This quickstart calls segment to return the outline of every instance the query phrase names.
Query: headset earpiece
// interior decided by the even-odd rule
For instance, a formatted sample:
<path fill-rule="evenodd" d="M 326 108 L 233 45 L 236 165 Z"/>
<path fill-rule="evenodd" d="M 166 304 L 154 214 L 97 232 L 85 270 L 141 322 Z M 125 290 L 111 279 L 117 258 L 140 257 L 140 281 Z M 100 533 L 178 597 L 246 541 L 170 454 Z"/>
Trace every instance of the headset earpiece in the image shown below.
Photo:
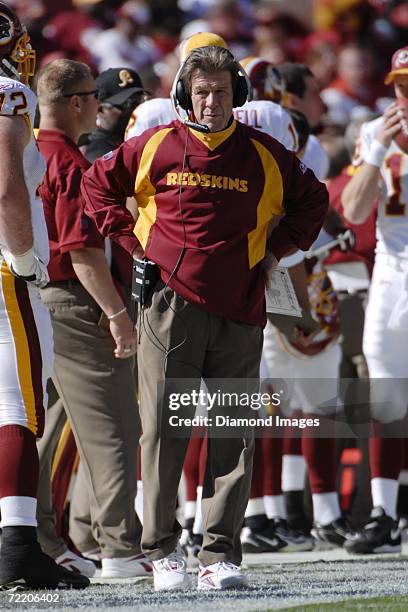
<path fill-rule="evenodd" d="M 244 105 L 249 97 L 248 83 L 245 77 L 241 75 L 238 75 L 234 90 L 233 103 L 233 107 L 240 107 Z"/>
<path fill-rule="evenodd" d="M 192 110 L 192 102 L 190 94 L 186 90 L 186 88 L 182 79 L 178 79 L 175 90 L 175 94 L 177 102 L 180 107 L 187 112 Z"/>

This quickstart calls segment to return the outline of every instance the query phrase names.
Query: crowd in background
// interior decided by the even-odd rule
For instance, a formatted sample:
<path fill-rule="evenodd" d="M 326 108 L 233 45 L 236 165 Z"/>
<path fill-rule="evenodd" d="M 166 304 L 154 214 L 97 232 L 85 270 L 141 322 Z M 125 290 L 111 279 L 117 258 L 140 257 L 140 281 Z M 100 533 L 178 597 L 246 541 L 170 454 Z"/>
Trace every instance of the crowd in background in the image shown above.
<path fill-rule="evenodd" d="M 147 91 L 154 97 L 168 97 L 179 63 L 176 51 L 180 41 L 199 31 L 210 31 L 223 36 L 238 60 L 254 54 L 278 65 L 288 61 L 307 64 L 315 76 L 327 109 L 315 129 L 333 164 L 327 179 L 337 174 L 349 161 L 350 150 L 354 149 L 354 137 L 350 143 L 344 133 L 350 122 L 368 120 L 384 111 L 392 96 L 392 89 L 383 84 L 393 50 L 405 44 L 404 33 L 408 25 L 408 7 L 404 0 L 148 0 L 10 0 L 11 5 L 26 24 L 41 67 L 55 59 L 66 58 L 82 61 L 90 65 L 96 75 L 102 71 L 119 66 L 132 68 L 138 72 Z"/>
<path fill-rule="evenodd" d="M 124 66 L 136 69 L 153 96 L 167 96 L 178 63 L 173 53 L 179 41 L 198 31 L 209 31 L 222 35 L 238 59 L 251 55 L 259 56 L 278 64 L 288 61 L 305 62 L 313 71 L 322 89 L 330 89 L 325 99 L 331 111 L 334 106 L 332 88 L 361 105 L 375 109 L 376 100 L 391 93 L 382 85 L 392 52 L 404 44 L 404 33 L 408 24 L 408 9 L 404 0 L 148 0 L 9 0 L 11 5 L 29 30 L 34 48 L 38 50 L 40 66 L 54 59 L 64 57 L 86 62 L 97 72 L 116 66 Z M 353 105 L 343 103 L 327 115 L 330 122 L 342 125 L 346 123 Z"/>
<path fill-rule="evenodd" d="M 238 60 L 250 56 L 261 57 L 277 65 L 287 62 L 299 62 L 311 68 L 319 87 L 326 110 L 312 130 L 317 133 L 331 161 L 327 179 L 333 178 L 349 163 L 358 133 L 352 127 L 382 114 L 393 96 L 392 87 L 383 84 L 393 51 L 405 44 L 404 35 L 408 25 L 408 4 L 402 0 L 117 0 L 10 0 L 10 4 L 26 24 L 37 53 L 39 69 L 58 57 L 86 62 L 96 75 L 109 68 L 128 67 L 136 70 L 151 97 L 168 97 L 179 63 L 177 48 L 180 41 L 199 31 L 209 31 L 223 36 Z"/>

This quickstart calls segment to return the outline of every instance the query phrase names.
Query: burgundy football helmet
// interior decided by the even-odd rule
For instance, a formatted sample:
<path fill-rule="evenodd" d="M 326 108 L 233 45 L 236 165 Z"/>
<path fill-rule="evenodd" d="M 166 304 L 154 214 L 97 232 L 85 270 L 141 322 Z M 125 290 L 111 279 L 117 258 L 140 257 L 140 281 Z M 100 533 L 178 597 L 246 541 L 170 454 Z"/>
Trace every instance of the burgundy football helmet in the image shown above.
<path fill-rule="evenodd" d="M 285 83 L 278 69 L 270 62 L 258 57 L 247 57 L 240 62 L 247 74 L 253 88 L 253 98 L 259 100 L 268 100 L 277 103 L 281 103 L 283 97 L 285 92 Z"/>
<path fill-rule="evenodd" d="M 10 78 L 17 79 L 28 85 L 29 78 L 34 75 L 35 67 L 36 53 L 31 47 L 30 40 L 25 27 L 11 8 L 3 2 L 0 2 L 0 73 Z"/>

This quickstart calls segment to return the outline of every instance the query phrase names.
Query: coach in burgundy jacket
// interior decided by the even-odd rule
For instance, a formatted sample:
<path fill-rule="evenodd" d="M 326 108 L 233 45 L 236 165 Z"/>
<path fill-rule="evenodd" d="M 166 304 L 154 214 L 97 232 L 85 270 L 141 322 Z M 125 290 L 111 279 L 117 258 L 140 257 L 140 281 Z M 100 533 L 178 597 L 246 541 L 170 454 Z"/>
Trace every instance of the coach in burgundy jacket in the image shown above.
<path fill-rule="evenodd" d="M 153 561 L 156 590 L 187 587 L 188 579 L 177 544 L 181 528 L 175 519 L 175 503 L 189 432 L 176 422 L 181 410 L 170 411 L 170 379 L 187 379 L 179 389 L 192 394 L 189 416 L 194 415 L 194 392 L 204 378 L 209 391 L 216 388 L 214 379 L 258 379 L 265 319 L 265 262 L 276 261 L 293 248 L 308 249 L 318 235 L 328 204 L 327 190 L 303 164 L 273 138 L 231 119 L 239 82 L 239 67 L 228 51 L 219 47 L 205 47 L 193 50 L 184 65 L 180 78 L 187 92 L 192 118 L 207 127 L 207 132 L 176 122 L 148 130 L 97 161 L 83 177 L 82 189 L 87 211 L 101 232 L 131 249 L 139 247 L 146 257 L 157 264 L 161 278 L 140 316 L 139 373 L 142 426 L 142 477 L 144 481 L 144 518 L 142 548 Z M 216 588 L 209 583 L 223 585 L 221 574 L 235 571 L 236 581 L 245 580 L 240 573 L 241 552 L 239 534 L 249 493 L 254 435 L 251 429 L 215 431 L 210 421 L 207 471 L 203 491 L 203 514 L 204 536 L 200 559 L 199 588 Z M 127 196 L 135 196 L 140 214 L 133 232 L 133 219 L 124 206 Z M 228 415 L 235 415 L 237 406 L 228 406 Z M 224 560 L 234 565 L 223 566 Z"/>

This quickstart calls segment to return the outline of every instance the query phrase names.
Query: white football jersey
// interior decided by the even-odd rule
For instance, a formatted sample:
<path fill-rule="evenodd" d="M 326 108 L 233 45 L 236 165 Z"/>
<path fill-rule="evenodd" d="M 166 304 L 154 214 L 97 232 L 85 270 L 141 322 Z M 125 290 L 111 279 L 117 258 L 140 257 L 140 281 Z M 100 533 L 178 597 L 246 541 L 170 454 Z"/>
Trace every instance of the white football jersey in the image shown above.
<path fill-rule="evenodd" d="M 257 128 L 275 138 L 290 150 L 295 150 L 297 146 L 297 135 L 289 114 L 279 105 L 269 101 L 251 101 L 240 107 L 233 110 L 235 119 L 252 127 Z M 125 139 L 140 135 L 144 130 L 161 125 L 166 125 L 177 118 L 170 99 L 162 98 L 147 100 L 135 109 L 130 119 L 126 132 Z M 179 113 L 184 118 L 187 114 L 180 108 Z"/>
<path fill-rule="evenodd" d="M 408 258 L 408 155 L 403 152 L 393 140 L 387 151 L 386 157 L 381 168 L 381 176 L 377 222 L 377 240 L 376 253 L 397 255 L 403 258 Z M 363 124 L 361 128 L 358 154 L 360 158 L 364 160 L 384 120 L 380 117 L 370 122 Z"/>
<path fill-rule="evenodd" d="M 34 121 L 37 100 L 35 94 L 24 84 L 6 77 L 0 76 L 0 115 L 21 115 L 27 120 L 31 134 L 31 140 L 24 150 L 23 161 L 25 182 L 29 193 L 34 241 L 34 249 L 44 263 L 49 263 L 49 242 L 42 201 L 38 195 L 38 188 L 42 182 L 46 167 L 44 159 L 37 146 L 32 128 Z"/>
<path fill-rule="evenodd" d="M 292 122 L 290 115 L 279 105 L 271 101 L 258 100 L 254 100 L 246 103 L 241 107 L 234 109 L 234 115 L 235 119 L 254 128 L 258 129 L 276 139 L 288 149 L 293 151 L 297 149 L 298 145 L 297 134 Z"/>

